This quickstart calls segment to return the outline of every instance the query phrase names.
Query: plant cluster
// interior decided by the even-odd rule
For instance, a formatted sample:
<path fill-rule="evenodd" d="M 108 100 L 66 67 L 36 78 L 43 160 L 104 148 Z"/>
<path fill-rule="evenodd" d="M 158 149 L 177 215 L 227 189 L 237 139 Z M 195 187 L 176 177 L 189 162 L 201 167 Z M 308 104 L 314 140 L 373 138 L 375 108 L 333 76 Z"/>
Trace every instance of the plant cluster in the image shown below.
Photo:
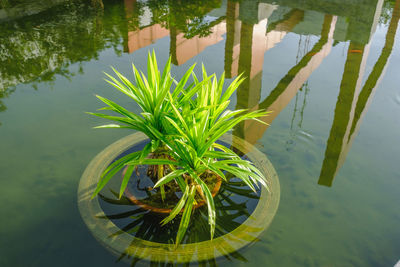
<path fill-rule="evenodd" d="M 123 168 L 127 168 L 120 187 L 119 197 L 122 196 L 136 166 L 146 164 L 150 166 L 157 165 L 155 188 L 160 188 L 161 194 L 165 197 L 164 186 L 168 183 L 172 182 L 177 184 L 182 192 L 182 196 L 169 215 L 161 223 L 167 224 L 180 214 L 182 216 L 176 238 L 176 245 L 181 242 L 189 225 L 193 208 L 196 204 L 196 194 L 206 201 L 208 212 L 208 220 L 210 225 L 211 239 L 214 234 L 216 222 L 215 217 L 215 207 L 213 197 L 203 178 L 208 173 L 215 175 L 226 181 L 230 175 L 240 179 L 253 190 L 260 184 L 268 188 L 266 179 L 260 171 L 249 161 L 242 159 L 233 151 L 224 145 L 217 143 L 218 139 L 239 123 L 248 119 L 258 120 L 260 116 L 266 116 L 267 112 L 262 110 L 250 111 L 242 109 L 233 111 L 228 109 L 230 98 L 243 80 L 240 75 L 224 90 L 224 73 L 218 80 L 215 74 L 208 75 L 204 67 L 201 80 L 194 73 L 194 65 L 185 73 L 180 81 L 176 81 L 171 75 L 171 58 L 166 64 L 162 72 L 158 68 L 154 51 L 148 58 L 147 77 L 133 65 L 135 85 L 115 69 L 116 78 L 107 74 L 109 83 L 136 102 L 143 111 L 139 114 L 135 114 L 112 101 L 100 96 L 96 96 L 107 105 L 101 110 L 109 110 L 121 115 L 116 116 L 100 113 L 89 113 L 119 123 L 103 125 L 95 128 L 125 128 L 141 131 L 151 140 L 141 151 L 131 153 L 115 161 L 103 172 L 93 196 L 100 192 L 110 179 Z"/>

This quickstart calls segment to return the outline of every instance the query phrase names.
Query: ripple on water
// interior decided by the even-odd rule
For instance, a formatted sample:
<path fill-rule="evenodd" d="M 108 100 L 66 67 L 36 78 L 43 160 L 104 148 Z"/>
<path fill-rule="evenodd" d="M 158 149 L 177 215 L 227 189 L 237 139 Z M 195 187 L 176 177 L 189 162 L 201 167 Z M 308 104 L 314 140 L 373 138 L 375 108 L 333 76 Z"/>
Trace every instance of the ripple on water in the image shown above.
<path fill-rule="evenodd" d="M 396 94 L 393 99 L 396 105 L 397 104 L 400 108 L 400 92 L 396 93 Z"/>
<path fill-rule="evenodd" d="M 308 144 L 313 143 L 315 138 L 314 137 L 313 135 L 303 130 L 299 130 L 298 133 L 298 138 L 303 141 L 307 143 Z"/>
<path fill-rule="evenodd" d="M 315 138 L 313 135 L 306 131 L 299 129 L 292 132 L 291 132 L 290 136 L 286 142 L 286 150 L 290 152 L 295 148 L 297 144 L 305 145 L 308 146 L 315 143 Z"/>

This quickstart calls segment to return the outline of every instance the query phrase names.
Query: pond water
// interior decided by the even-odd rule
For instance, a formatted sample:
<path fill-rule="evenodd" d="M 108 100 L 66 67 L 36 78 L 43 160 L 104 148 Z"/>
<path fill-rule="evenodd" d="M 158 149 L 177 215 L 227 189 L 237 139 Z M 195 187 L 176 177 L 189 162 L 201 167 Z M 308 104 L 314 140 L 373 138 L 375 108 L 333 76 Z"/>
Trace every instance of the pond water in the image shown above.
<path fill-rule="evenodd" d="M 162 66 L 171 55 L 173 64 L 172 72 L 179 79 L 192 63 L 198 62 L 196 73 L 201 73 L 200 63 L 204 64 L 209 73 L 225 73 L 230 80 L 243 72 L 248 78 L 231 101 L 231 108 L 264 108 L 274 112 L 266 119 L 268 127 L 258 123 L 246 123 L 236 128 L 232 133 L 245 139 L 267 155 L 279 175 L 281 196 L 279 208 L 270 227 L 259 236 L 260 240 L 240 251 L 241 257 L 224 258 L 202 264 L 240 266 L 394 266 L 400 259 L 400 39 L 398 29 L 400 14 L 400 0 L 336 0 L 332 1 L 292 0 L 233 1 L 229 0 L 162 1 L 112 0 L 73 1 L 59 0 L 38 1 L 0 0 L 0 266 L 126 266 L 95 240 L 80 217 L 77 205 L 77 188 L 81 175 L 92 158 L 110 144 L 131 133 L 123 130 L 95 130 L 91 128 L 103 122 L 84 113 L 102 107 L 94 95 L 99 94 L 134 110 L 138 110 L 129 100 L 105 83 L 103 71 L 110 72 L 110 65 L 129 76 L 132 63 L 145 71 L 147 52 L 154 49 Z M 149 262 L 138 262 L 136 266 L 148 266 Z"/>

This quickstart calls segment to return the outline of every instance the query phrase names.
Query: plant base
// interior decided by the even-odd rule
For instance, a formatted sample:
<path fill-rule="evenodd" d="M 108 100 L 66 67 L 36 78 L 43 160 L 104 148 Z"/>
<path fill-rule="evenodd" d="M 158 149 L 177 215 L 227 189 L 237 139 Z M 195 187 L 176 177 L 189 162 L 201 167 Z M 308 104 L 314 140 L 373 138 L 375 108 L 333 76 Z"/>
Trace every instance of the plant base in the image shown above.
<path fill-rule="evenodd" d="M 227 143 L 231 143 L 237 149 L 243 152 L 251 151 L 245 154 L 267 178 L 269 183 L 270 191 L 262 188 L 259 202 L 251 216 L 242 224 L 231 232 L 211 240 L 196 243 L 182 244 L 178 245 L 153 242 L 141 239 L 124 232 L 108 219 L 101 208 L 97 195 L 93 200 L 91 197 L 102 172 L 115 158 L 134 144 L 145 140 L 146 136 L 141 133 L 136 133 L 123 138 L 109 146 L 94 158 L 83 173 L 78 190 L 78 204 L 81 215 L 84 221 L 97 240 L 112 252 L 119 256 L 125 255 L 140 259 L 158 262 L 178 263 L 197 262 L 211 259 L 232 253 L 252 242 L 256 241 L 258 236 L 269 226 L 278 208 L 280 195 L 280 189 L 278 177 L 272 165 L 265 155 L 244 140 L 230 135 L 223 136 L 221 140 Z M 121 234 L 116 236 L 117 231 Z"/>

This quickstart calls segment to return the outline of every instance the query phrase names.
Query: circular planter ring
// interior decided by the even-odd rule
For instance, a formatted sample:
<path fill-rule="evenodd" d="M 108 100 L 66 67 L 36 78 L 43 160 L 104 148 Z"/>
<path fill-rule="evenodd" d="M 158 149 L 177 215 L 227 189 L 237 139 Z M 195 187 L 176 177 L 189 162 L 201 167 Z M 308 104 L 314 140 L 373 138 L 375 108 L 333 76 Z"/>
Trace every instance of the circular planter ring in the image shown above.
<path fill-rule="evenodd" d="M 101 174 L 114 158 L 135 144 L 148 139 L 143 133 L 135 133 L 121 139 L 107 147 L 92 160 L 82 175 L 78 190 L 78 205 L 82 218 L 96 239 L 113 253 L 119 255 L 124 254 L 151 261 L 184 263 L 208 260 L 234 252 L 254 241 L 270 224 L 278 208 L 280 196 L 280 187 L 278 177 L 272 165 L 265 155 L 243 139 L 227 134 L 223 136 L 221 140 L 232 145 L 239 150 L 246 153 L 248 157 L 267 178 L 270 189 L 269 193 L 265 188 L 262 188 L 259 201 L 254 211 L 246 221 L 231 232 L 211 240 L 201 242 L 178 245 L 152 242 L 135 237 L 127 233 L 123 233 L 117 236 L 109 237 L 120 230 L 112 221 L 103 219 L 105 215 L 100 206 L 98 196 L 91 198 Z"/>

